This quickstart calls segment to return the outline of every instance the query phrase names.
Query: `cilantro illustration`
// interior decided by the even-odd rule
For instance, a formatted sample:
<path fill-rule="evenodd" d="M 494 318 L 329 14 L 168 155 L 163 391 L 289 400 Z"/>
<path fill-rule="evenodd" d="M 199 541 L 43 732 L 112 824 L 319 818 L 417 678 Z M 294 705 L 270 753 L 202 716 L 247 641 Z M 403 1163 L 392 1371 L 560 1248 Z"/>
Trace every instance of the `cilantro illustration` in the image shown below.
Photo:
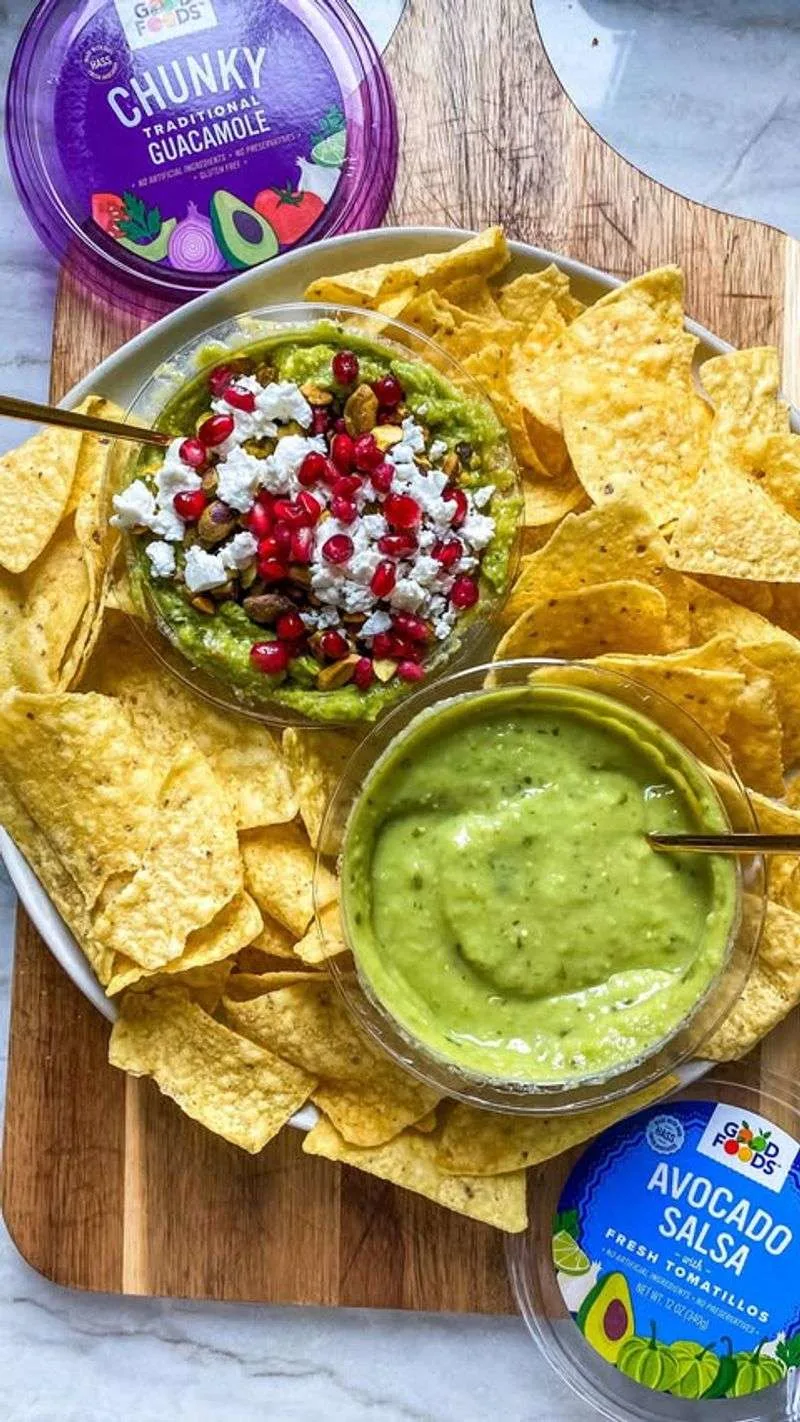
<path fill-rule="evenodd" d="M 778 1359 L 784 1363 L 787 1368 L 796 1367 L 800 1362 L 800 1333 L 778 1343 L 775 1351 Z"/>
<path fill-rule="evenodd" d="M 129 190 L 122 193 L 125 214 L 119 221 L 119 227 L 124 236 L 135 242 L 146 242 L 157 236 L 162 227 L 162 217 L 158 207 L 150 207 L 139 197 Z"/>
<path fill-rule="evenodd" d="M 325 112 L 312 137 L 312 146 L 345 128 L 345 116 L 339 105 L 334 105 Z"/>
<path fill-rule="evenodd" d="M 562 1231 L 568 1234 L 578 1242 L 580 1235 L 579 1219 L 577 1210 L 574 1209 L 556 1213 L 554 1218 L 553 1231 L 555 1233 Z"/>

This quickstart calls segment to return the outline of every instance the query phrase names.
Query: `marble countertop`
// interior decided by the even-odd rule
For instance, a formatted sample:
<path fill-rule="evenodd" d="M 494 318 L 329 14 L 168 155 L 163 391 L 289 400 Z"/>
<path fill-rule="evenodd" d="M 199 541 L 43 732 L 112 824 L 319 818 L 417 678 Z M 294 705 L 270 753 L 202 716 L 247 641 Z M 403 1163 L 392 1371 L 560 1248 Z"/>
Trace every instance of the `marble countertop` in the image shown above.
<path fill-rule="evenodd" d="M 517 1320 L 354 1311 L 203 1305 L 76 1294 L 51 1285 L 26 1267 L 0 1224 L 0 1416 L 11 1422 L 217 1422 L 242 1422 L 264 1416 L 308 1422 L 336 1415 L 343 1422 L 428 1422 L 473 1422 L 501 1414 L 507 1422 L 587 1422 L 592 1414 L 550 1375 Z M 694 196 L 774 221 L 796 233 L 800 227 L 800 146 L 794 144 L 800 30 L 793 1 L 732 0 L 718 29 L 716 8 L 700 0 L 569 0 L 536 0 L 535 8 L 550 55 L 577 103 L 608 140 L 644 168 Z M 55 269 L 22 216 L 5 167 L 0 168 L 0 274 L 3 284 L 0 386 L 11 394 L 46 396 Z M 14 902 L 10 886 L 0 873 L 0 1089 L 4 1079 Z M 0 77 L 5 81 L 14 44 L 31 8 L 25 0 L 12 0 L 0 10 Z M 358 0 L 357 7 L 384 43 L 390 34 L 403 0 Z M 19 429 L 0 428 L 0 448 L 15 442 Z"/>

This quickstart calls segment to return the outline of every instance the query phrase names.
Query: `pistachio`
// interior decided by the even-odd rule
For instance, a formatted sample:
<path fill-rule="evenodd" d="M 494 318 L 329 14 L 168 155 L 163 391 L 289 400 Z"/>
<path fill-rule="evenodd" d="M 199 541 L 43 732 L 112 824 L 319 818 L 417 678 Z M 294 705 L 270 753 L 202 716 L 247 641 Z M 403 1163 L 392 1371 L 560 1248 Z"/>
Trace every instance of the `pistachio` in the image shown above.
<path fill-rule="evenodd" d="M 248 453 L 254 457 L 260 459 L 266 459 L 274 449 L 275 443 L 274 439 L 253 437 L 243 441 L 242 448 Z"/>
<path fill-rule="evenodd" d="M 231 600 L 235 598 L 237 585 L 235 580 L 231 579 L 226 583 L 211 590 L 210 596 L 218 603 Z"/>
<path fill-rule="evenodd" d="M 444 458 L 442 462 L 442 470 L 449 478 L 453 478 L 461 471 L 461 467 L 459 459 L 455 452 L 451 451 Z"/>
<path fill-rule="evenodd" d="M 213 614 L 216 610 L 216 604 L 211 598 L 203 594 L 198 594 L 190 599 L 191 606 L 197 611 L 207 615 Z"/>
<path fill-rule="evenodd" d="M 378 407 L 378 398 L 368 384 L 360 384 L 349 397 L 345 403 L 343 412 L 347 433 L 353 436 L 371 431 L 376 423 Z"/>
<path fill-rule="evenodd" d="M 472 444 L 467 441 L 461 441 L 455 447 L 455 451 L 463 466 L 469 466 L 473 458 L 474 452 Z"/>
<path fill-rule="evenodd" d="M 398 665 L 397 661 L 387 658 L 373 660 L 373 667 L 374 674 L 381 683 L 387 683 L 391 680 L 395 673 Z"/>
<path fill-rule="evenodd" d="M 213 545 L 223 541 L 235 530 L 238 524 L 238 515 L 228 505 L 216 499 L 205 508 L 197 524 L 198 535 L 201 542 L 207 545 Z"/>
<path fill-rule="evenodd" d="M 352 679 L 356 665 L 360 659 L 357 653 L 352 653 L 347 656 L 322 668 L 317 675 L 317 685 L 320 690 L 330 690 L 344 685 Z"/>
<path fill-rule="evenodd" d="M 310 586 L 311 575 L 310 570 L 307 565 L 301 564 L 291 564 L 289 567 L 289 578 L 291 582 L 300 586 L 305 587 Z"/>
<path fill-rule="evenodd" d="M 266 361 L 261 363 L 256 367 L 255 374 L 259 382 L 263 385 L 267 385 L 276 381 L 278 377 L 278 373 L 275 367 L 269 362 Z"/>
<path fill-rule="evenodd" d="M 255 583 L 258 576 L 256 564 L 254 561 L 240 570 L 239 579 L 241 585 L 244 590 L 251 589 Z"/>
<path fill-rule="evenodd" d="M 402 440 L 402 430 L 399 426 L 390 424 L 382 424 L 373 428 L 372 433 L 380 449 L 384 452 Z"/>
<path fill-rule="evenodd" d="M 218 479 L 216 471 L 212 469 L 205 473 L 201 482 L 201 487 L 204 493 L 212 497 L 216 494 Z"/>
<path fill-rule="evenodd" d="M 333 398 L 332 392 L 321 387 L 310 380 L 300 386 L 301 392 L 312 406 L 326 406 L 332 402 Z"/>
<path fill-rule="evenodd" d="M 242 606 L 244 611 L 252 620 L 260 625 L 267 625 L 272 626 L 283 613 L 291 609 L 293 605 L 290 599 L 283 594 L 271 592 L 260 593 L 243 598 Z"/>

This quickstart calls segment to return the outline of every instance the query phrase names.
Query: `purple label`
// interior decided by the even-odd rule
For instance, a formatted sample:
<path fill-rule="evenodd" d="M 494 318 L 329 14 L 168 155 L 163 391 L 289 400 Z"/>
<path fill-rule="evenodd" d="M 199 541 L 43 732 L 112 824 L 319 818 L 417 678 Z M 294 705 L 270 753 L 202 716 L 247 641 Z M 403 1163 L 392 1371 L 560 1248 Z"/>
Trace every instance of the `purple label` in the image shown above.
<path fill-rule="evenodd" d="M 306 239 L 324 216 L 338 186 L 346 159 L 345 99 L 330 60 L 310 30 L 281 0 L 137 0 L 115 0 L 100 6 L 74 34 L 60 75 L 55 106 L 55 125 L 66 206 L 79 215 L 95 243 L 142 270 L 152 265 L 195 276 L 249 268 Z"/>

